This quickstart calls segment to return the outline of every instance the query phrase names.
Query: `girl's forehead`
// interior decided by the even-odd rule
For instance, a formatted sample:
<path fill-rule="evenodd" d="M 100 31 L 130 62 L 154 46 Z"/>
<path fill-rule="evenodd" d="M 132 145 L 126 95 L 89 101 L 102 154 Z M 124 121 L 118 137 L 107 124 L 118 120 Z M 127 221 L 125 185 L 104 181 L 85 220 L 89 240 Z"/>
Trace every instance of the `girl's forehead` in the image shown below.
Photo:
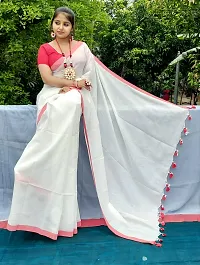
<path fill-rule="evenodd" d="M 59 13 L 55 18 L 54 20 L 57 20 L 65 22 L 70 22 L 67 18 L 65 14 Z"/>

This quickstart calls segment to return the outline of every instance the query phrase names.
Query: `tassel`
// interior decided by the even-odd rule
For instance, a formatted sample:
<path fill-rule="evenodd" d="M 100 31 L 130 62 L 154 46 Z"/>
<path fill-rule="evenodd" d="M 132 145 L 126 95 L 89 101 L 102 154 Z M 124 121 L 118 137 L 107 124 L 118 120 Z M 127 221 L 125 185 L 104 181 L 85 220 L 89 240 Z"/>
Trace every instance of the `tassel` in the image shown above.
<path fill-rule="evenodd" d="M 163 220 L 160 224 L 163 226 L 165 226 L 165 222 Z"/>
<path fill-rule="evenodd" d="M 161 233 L 162 237 L 166 237 L 167 236 L 164 232 L 162 235 Z"/>
<path fill-rule="evenodd" d="M 161 227 L 160 230 L 162 233 L 165 229 Z"/>
<path fill-rule="evenodd" d="M 169 192 L 170 190 L 170 184 L 166 184 L 166 192 Z"/>
<path fill-rule="evenodd" d="M 188 115 L 188 120 L 192 120 L 192 116 L 190 115 Z"/>
<path fill-rule="evenodd" d="M 175 162 L 172 162 L 172 168 L 176 168 L 177 166 Z"/>
<path fill-rule="evenodd" d="M 168 173 L 170 179 L 173 178 L 174 174 L 171 172 Z"/>
<path fill-rule="evenodd" d="M 181 145 L 183 145 L 183 140 L 181 138 L 179 141 L 180 146 Z"/>
<path fill-rule="evenodd" d="M 174 153 L 174 156 L 178 157 L 178 153 L 179 154 L 177 149 Z"/>
<path fill-rule="evenodd" d="M 160 217 L 163 218 L 164 218 L 164 213 L 160 213 Z"/>
<path fill-rule="evenodd" d="M 164 207 L 165 206 L 161 205 L 161 210 L 164 211 Z"/>
<path fill-rule="evenodd" d="M 187 128 L 186 128 L 184 128 L 183 131 L 186 137 L 189 133 Z"/>
<path fill-rule="evenodd" d="M 168 196 L 164 194 L 162 198 L 163 201 L 165 201 L 167 197 Z"/>

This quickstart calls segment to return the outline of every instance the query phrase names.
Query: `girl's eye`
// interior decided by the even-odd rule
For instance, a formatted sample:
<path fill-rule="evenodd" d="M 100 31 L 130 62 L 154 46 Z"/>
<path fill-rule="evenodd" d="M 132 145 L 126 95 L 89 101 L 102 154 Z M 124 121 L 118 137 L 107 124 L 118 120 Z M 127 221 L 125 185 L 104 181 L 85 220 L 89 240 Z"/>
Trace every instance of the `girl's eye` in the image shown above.
<path fill-rule="evenodd" d="M 71 24 L 68 23 L 66 24 L 63 25 L 67 27 Z"/>
<path fill-rule="evenodd" d="M 59 25 L 59 22 L 56 21 L 55 24 L 58 25 Z"/>

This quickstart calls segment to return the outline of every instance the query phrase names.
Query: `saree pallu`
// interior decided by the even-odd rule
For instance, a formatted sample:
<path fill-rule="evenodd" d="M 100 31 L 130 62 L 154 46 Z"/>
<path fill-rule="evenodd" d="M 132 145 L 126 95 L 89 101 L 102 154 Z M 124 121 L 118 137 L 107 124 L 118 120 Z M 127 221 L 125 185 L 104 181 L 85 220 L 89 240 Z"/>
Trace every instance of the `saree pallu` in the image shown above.
<path fill-rule="evenodd" d="M 91 93 L 85 89 L 78 91 L 73 89 L 65 94 L 58 94 L 59 88 L 44 86 L 38 97 L 37 104 L 38 108 L 37 131 L 33 138 L 26 148 L 15 168 L 15 183 L 11 210 L 7 226 L 8 230 L 23 230 L 36 232 L 54 239 L 58 236 L 73 236 L 81 222 L 77 198 L 77 165 L 79 140 L 79 127 L 81 115 L 83 119 L 84 131 L 92 173 L 100 205 L 106 224 L 115 234 L 128 239 L 154 244 L 160 235 L 159 226 L 159 212 L 164 189 L 166 184 L 169 170 L 173 160 L 173 156 L 188 114 L 187 110 L 161 100 L 132 85 L 110 71 L 97 59 L 93 56 L 84 43 L 73 52 L 73 58 L 77 61 L 77 65 L 74 63 L 79 78 L 89 78 L 92 83 Z M 63 60 L 56 62 L 54 76 L 62 76 L 63 66 Z"/>

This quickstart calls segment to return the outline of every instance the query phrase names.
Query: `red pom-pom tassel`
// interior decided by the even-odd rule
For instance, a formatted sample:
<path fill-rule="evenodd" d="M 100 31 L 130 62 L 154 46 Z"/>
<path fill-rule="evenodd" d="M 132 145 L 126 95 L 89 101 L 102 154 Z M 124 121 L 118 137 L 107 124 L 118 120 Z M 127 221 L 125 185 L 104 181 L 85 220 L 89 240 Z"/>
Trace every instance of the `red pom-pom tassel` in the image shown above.
<path fill-rule="evenodd" d="M 189 134 L 189 133 L 187 128 L 184 128 L 183 131 L 186 136 Z"/>
<path fill-rule="evenodd" d="M 161 207 L 160 207 L 163 212 L 164 210 L 164 206 L 162 204 Z"/>
<path fill-rule="evenodd" d="M 180 146 L 181 145 L 183 145 L 183 140 L 181 138 L 179 141 Z"/>
<path fill-rule="evenodd" d="M 166 184 L 166 192 L 169 192 L 170 190 L 170 184 Z"/>
<path fill-rule="evenodd" d="M 188 115 L 188 120 L 192 120 L 192 116 L 190 115 Z"/>
<path fill-rule="evenodd" d="M 162 235 L 162 237 L 166 237 L 167 236 L 164 232 Z"/>
<path fill-rule="evenodd" d="M 162 198 L 163 201 L 165 201 L 167 197 L 168 196 L 164 194 Z"/>
<path fill-rule="evenodd" d="M 173 178 L 174 174 L 171 172 L 168 173 L 170 179 Z"/>
<path fill-rule="evenodd" d="M 160 224 L 163 226 L 165 226 L 165 222 L 163 220 Z"/>
<path fill-rule="evenodd" d="M 174 156 L 178 157 L 179 153 L 177 149 L 174 153 Z"/>
<path fill-rule="evenodd" d="M 160 218 L 164 218 L 164 213 L 160 213 Z"/>
<path fill-rule="evenodd" d="M 162 233 L 165 229 L 161 227 L 160 230 Z"/>
<path fill-rule="evenodd" d="M 177 166 L 175 162 L 172 162 L 172 168 L 176 168 Z"/>

